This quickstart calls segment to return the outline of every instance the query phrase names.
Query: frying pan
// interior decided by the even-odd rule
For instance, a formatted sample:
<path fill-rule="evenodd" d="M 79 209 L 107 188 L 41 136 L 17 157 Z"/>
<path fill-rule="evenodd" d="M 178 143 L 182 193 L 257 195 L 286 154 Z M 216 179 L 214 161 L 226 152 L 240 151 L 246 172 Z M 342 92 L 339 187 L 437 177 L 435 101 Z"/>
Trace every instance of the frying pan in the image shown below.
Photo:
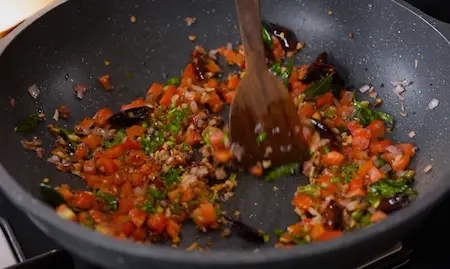
<path fill-rule="evenodd" d="M 297 246 L 291 249 L 275 249 L 269 244 L 259 248 L 236 237 L 222 239 L 215 233 L 201 234 L 187 224 L 183 231 L 183 242 L 188 244 L 194 240 L 214 242 L 212 251 L 206 253 L 189 252 L 160 245 L 146 245 L 110 238 L 58 218 L 50 207 L 40 201 L 38 182 L 47 176 L 57 185 L 65 183 L 75 187 L 84 188 L 82 181 L 73 176 L 60 173 L 50 164 L 23 150 L 19 142 L 21 137 L 12 130 L 18 120 L 42 109 L 49 119 L 55 108 L 62 104 L 67 104 L 73 114 L 68 126 L 106 105 L 117 111 L 121 104 L 143 95 L 150 83 L 180 74 L 193 48 L 187 35 L 197 35 L 197 43 L 211 49 L 240 40 L 233 2 L 228 0 L 218 1 L 199 0 L 193 1 L 151 1 L 91 0 L 87 1 L 71 1 L 39 14 L 13 32 L 0 58 L 0 99 L 2 103 L 0 142 L 0 186 L 11 201 L 27 213 L 41 229 L 70 251 L 90 261 L 109 268 L 210 268 L 237 268 L 285 267 L 322 268 L 332 265 L 337 268 L 351 268 L 374 255 L 380 250 L 406 235 L 449 190 L 450 184 L 446 177 L 450 171 L 449 160 L 445 154 L 450 151 L 450 143 L 448 137 L 450 49 L 446 35 L 450 35 L 450 28 L 400 1 L 380 0 L 361 1 L 357 0 L 335 1 L 304 0 L 262 1 L 263 16 L 268 20 L 292 29 L 307 46 L 297 58 L 297 63 L 309 63 L 322 51 L 329 52 L 333 62 L 346 73 L 348 84 L 358 86 L 367 82 L 373 84 L 384 100 L 383 109 L 397 117 L 397 125 L 392 138 L 401 141 L 409 141 L 408 132 L 415 131 L 417 135 L 414 141 L 420 150 L 412 165 L 417 170 L 417 188 L 419 195 L 411 205 L 393 214 L 383 222 L 328 242 Z M 229 210 L 239 209 L 246 223 L 267 231 L 293 223 L 295 218 L 290 201 L 296 185 L 305 183 L 304 179 L 289 177 L 270 183 L 248 176 L 240 175 L 240 184 L 234 197 L 226 206 Z M 415 82 L 406 91 L 405 107 L 409 117 L 399 117 L 400 106 L 390 84 L 398 79 L 407 79 Z M 95 79 L 105 73 L 110 73 L 116 88 L 113 92 L 104 92 Z M 71 86 L 75 83 L 87 83 L 92 87 L 82 101 L 76 99 Z M 43 138 L 46 145 L 52 145 L 53 141 L 42 123 L 34 134 Z M 42 91 L 36 102 L 28 95 L 27 88 L 36 83 Z M 432 98 L 439 99 L 439 106 L 432 110 L 425 109 Z M 187 16 L 197 17 L 197 23 L 188 27 L 183 20 Z M 423 167 L 433 164 L 433 171 L 424 174 Z M 15 108 L 8 104 L 11 96 L 16 100 Z M 136 23 L 130 23 L 130 15 L 137 18 Z M 110 61 L 111 65 L 105 67 L 104 60 Z M 132 80 L 126 73 L 133 73 Z M 350 31 L 355 37 L 349 38 Z"/>

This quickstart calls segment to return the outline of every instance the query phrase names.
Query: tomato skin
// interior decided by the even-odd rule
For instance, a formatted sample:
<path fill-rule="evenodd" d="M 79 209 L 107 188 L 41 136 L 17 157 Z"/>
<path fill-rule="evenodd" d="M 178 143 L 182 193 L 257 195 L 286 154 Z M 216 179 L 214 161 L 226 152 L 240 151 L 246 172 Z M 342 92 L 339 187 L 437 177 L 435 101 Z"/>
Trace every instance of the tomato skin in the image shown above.
<path fill-rule="evenodd" d="M 352 135 L 355 130 L 363 128 L 363 127 L 360 123 L 356 121 L 351 121 L 353 122 L 348 123 L 347 127 L 350 131 Z"/>
<path fill-rule="evenodd" d="M 322 164 L 325 165 L 341 165 L 343 162 L 345 158 L 345 156 L 341 153 L 336 151 L 332 151 L 322 155 L 321 160 Z"/>
<path fill-rule="evenodd" d="M 343 105 L 352 105 L 353 97 L 353 92 L 349 91 L 343 91 L 341 95 L 340 104 Z"/>
<path fill-rule="evenodd" d="M 97 112 L 93 118 L 95 125 L 99 127 L 104 127 L 107 123 L 108 119 L 113 115 L 113 113 L 110 109 L 106 108 L 102 108 Z"/>
<path fill-rule="evenodd" d="M 170 105 L 172 98 L 177 92 L 177 88 L 175 86 L 171 85 L 169 85 L 165 90 L 159 102 L 160 106 L 161 105 L 167 106 Z"/>
<path fill-rule="evenodd" d="M 371 183 L 373 183 L 383 178 L 384 176 L 384 175 L 377 167 L 373 166 L 368 172 L 368 176 Z"/>
<path fill-rule="evenodd" d="M 133 195 L 133 188 L 130 182 L 128 181 L 126 181 L 120 188 L 119 193 L 121 198 L 125 197 L 129 197 Z"/>
<path fill-rule="evenodd" d="M 322 107 L 326 105 L 333 105 L 334 103 L 334 97 L 332 93 L 330 92 L 327 93 L 318 97 L 317 100 L 317 107 L 321 108 Z"/>
<path fill-rule="evenodd" d="M 92 193 L 84 192 L 78 192 L 80 193 L 76 193 L 72 199 L 71 203 L 72 202 L 75 207 L 82 209 L 90 209 L 94 206 L 96 201 L 95 197 Z"/>
<path fill-rule="evenodd" d="M 139 143 L 134 139 L 130 137 L 127 137 L 125 140 L 124 145 L 126 149 L 134 149 L 139 150 L 141 147 Z"/>
<path fill-rule="evenodd" d="M 108 158 L 112 159 L 116 159 L 122 156 L 122 155 L 125 151 L 125 146 L 122 144 L 117 144 L 119 145 L 115 145 L 101 153 L 102 156 Z"/>
<path fill-rule="evenodd" d="M 367 129 L 369 129 L 373 138 L 383 137 L 385 132 L 384 122 L 381 120 L 375 120 L 368 125 Z"/>
<path fill-rule="evenodd" d="M 144 227 L 140 227 L 136 229 L 135 229 L 133 233 L 133 239 L 136 241 L 144 241 L 147 236 L 147 231 Z"/>
<path fill-rule="evenodd" d="M 84 162 L 83 167 L 83 172 L 86 173 L 92 173 L 90 174 L 96 173 L 96 166 L 94 161 L 92 160 L 88 160 Z"/>
<path fill-rule="evenodd" d="M 157 233 L 161 233 L 165 230 L 167 222 L 167 219 L 164 214 L 160 213 L 158 213 L 150 215 L 146 223 L 148 228 Z"/>
<path fill-rule="evenodd" d="M 404 153 L 405 154 L 411 157 L 413 157 L 415 154 L 415 148 L 412 144 L 408 144 L 404 143 L 402 144 L 398 144 L 398 146 Z"/>

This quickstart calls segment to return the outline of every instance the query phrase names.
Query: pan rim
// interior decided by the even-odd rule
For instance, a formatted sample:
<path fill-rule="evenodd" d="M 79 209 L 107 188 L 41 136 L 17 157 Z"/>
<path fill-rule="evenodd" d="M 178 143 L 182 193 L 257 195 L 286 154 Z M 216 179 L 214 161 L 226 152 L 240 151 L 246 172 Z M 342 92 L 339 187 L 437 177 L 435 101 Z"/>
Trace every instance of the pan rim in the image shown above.
<path fill-rule="evenodd" d="M 0 187 L 8 198 L 18 207 L 38 220 L 58 228 L 64 233 L 69 234 L 87 243 L 128 256 L 134 256 L 140 259 L 171 263 L 184 263 L 202 265 L 216 265 L 249 264 L 284 261 L 296 259 L 304 259 L 359 244 L 366 240 L 372 239 L 384 232 L 400 226 L 416 216 L 421 215 L 438 202 L 443 199 L 449 188 L 450 183 L 444 181 L 445 175 L 436 186 L 440 186 L 440 182 L 446 187 L 436 187 L 433 192 L 420 197 L 420 203 L 414 202 L 407 207 L 393 214 L 382 222 L 367 228 L 349 233 L 342 237 L 331 241 L 314 243 L 310 245 L 298 246 L 288 249 L 279 249 L 273 248 L 263 249 L 259 252 L 236 250 L 219 250 L 208 253 L 193 252 L 156 245 L 151 246 L 140 244 L 136 244 L 127 240 L 120 240 L 100 234 L 75 223 L 69 222 L 58 217 L 52 209 L 23 189 L 0 163 Z M 9 43 L 28 26 L 48 12 L 66 2 L 66 0 L 58 0 L 34 15 L 15 29 L 4 39 L 0 41 L 0 56 Z M 431 27 L 448 42 L 447 38 L 434 27 L 427 15 L 420 15 L 408 5 L 396 0 L 390 0 L 401 7 L 408 10 Z M 116 257 L 118 263 L 124 262 L 120 258 L 127 259 L 120 256 Z"/>

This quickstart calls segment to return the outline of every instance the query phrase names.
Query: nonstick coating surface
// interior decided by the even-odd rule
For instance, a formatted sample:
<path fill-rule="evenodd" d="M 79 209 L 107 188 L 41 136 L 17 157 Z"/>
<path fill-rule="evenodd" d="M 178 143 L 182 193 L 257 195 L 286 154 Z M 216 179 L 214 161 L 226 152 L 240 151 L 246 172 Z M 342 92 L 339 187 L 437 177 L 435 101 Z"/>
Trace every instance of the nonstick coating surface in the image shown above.
<path fill-rule="evenodd" d="M 149 1 L 91 0 L 87 1 L 72 1 L 57 8 L 26 28 L 8 47 L 0 57 L 0 99 L 3 105 L 0 121 L 2 129 L 0 133 L 1 163 L 6 171 L 27 191 L 38 197 L 38 182 L 48 176 L 54 184 L 66 183 L 75 187 L 84 187 L 80 178 L 60 173 L 50 164 L 36 158 L 34 153 L 24 152 L 19 142 L 22 137 L 13 132 L 14 125 L 21 118 L 41 110 L 47 114 L 47 120 L 34 135 L 42 136 L 46 145 L 52 145 L 54 140 L 46 131 L 45 125 L 54 122 L 51 118 L 55 109 L 62 104 L 67 104 L 74 116 L 65 124 L 70 127 L 75 121 L 94 114 L 96 110 L 107 105 L 117 111 L 121 104 L 144 95 L 149 85 L 155 81 L 164 81 L 167 76 L 178 76 L 187 62 L 193 46 L 187 35 L 197 35 L 197 42 L 207 49 L 219 47 L 230 41 L 237 45 L 239 36 L 234 7 L 231 1 Z M 450 149 L 447 129 L 449 74 L 450 51 L 448 41 L 425 22 L 407 9 L 393 1 L 326 1 L 304 0 L 300 1 L 262 1 L 263 15 L 267 20 L 287 27 L 296 32 L 299 39 L 308 45 L 297 58 L 296 63 L 309 63 L 322 51 L 330 52 L 332 59 L 348 77 L 349 84 L 358 87 L 365 83 L 371 83 L 384 100 L 383 109 L 396 116 L 397 122 L 394 139 L 401 141 L 411 141 L 407 134 L 414 130 L 418 136 L 412 141 L 421 149 L 413 164 L 417 171 L 417 188 L 421 195 L 409 208 L 394 214 L 388 221 L 331 243 L 303 247 L 301 252 L 262 251 L 263 255 L 255 254 L 243 256 L 252 252 L 256 247 L 234 237 L 228 240 L 219 240 L 219 234 L 200 235 L 191 225 L 183 230 L 185 245 L 199 237 L 202 242 L 213 241 L 215 249 L 233 250 L 233 259 L 229 259 L 227 252 L 218 252 L 203 259 L 217 263 L 248 262 L 289 258 L 318 254 L 321 249 L 334 250 L 341 245 L 348 247 L 365 237 L 378 235 L 412 217 L 436 200 L 449 186 L 442 181 L 449 170 L 449 162 L 444 153 Z M 231 210 L 240 209 L 244 222 L 267 231 L 294 223 L 296 219 L 290 201 L 296 186 L 305 183 L 305 178 L 293 177 L 281 179 L 272 184 L 247 176 L 240 176 L 236 194 L 226 206 Z M 7 190 L 12 200 L 49 227 L 58 227 L 55 237 L 66 246 L 68 240 L 57 237 L 68 232 L 81 238 L 79 245 L 73 242 L 69 248 L 92 260 L 99 259 L 105 264 L 115 263 L 84 249 L 81 243 L 93 237 L 101 248 L 112 241 L 71 224 L 60 221 L 35 200 L 31 203 L 28 197 L 20 190 L 14 188 Z M 195 261 L 196 255 L 166 250 L 164 257 L 156 246 L 148 249 L 114 241 L 114 251 L 124 252 L 124 258 L 135 255 L 161 259 Z M 407 88 L 405 106 L 408 117 L 399 116 L 400 108 L 397 97 L 392 93 L 391 81 L 410 79 L 414 84 Z M 115 90 L 107 94 L 96 82 L 96 78 L 106 73 L 111 74 Z M 83 101 L 76 99 L 71 86 L 75 83 L 84 83 L 91 86 Z M 28 95 L 27 88 L 36 83 L 42 91 L 37 102 Z M 439 106 L 431 111 L 425 109 L 432 98 L 440 100 Z M 188 16 L 197 17 L 197 22 L 188 28 L 183 19 Z M 425 175 L 422 170 L 428 163 L 433 165 L 433 171 Z M 0 183 L 4 189 L 12 186 L 7 178 Z M 10 107 L 10 96 L 16 100 L 16 107 Z M 129 22 L 132 15 L 136 16 L 137 23 Z M 241 248 L 249 250 L 239 253 L 235 251 Z M 133 79 L 127 78 L 127 73 L 133 73 Z M 105 67 L 104 60 L 110 61 L 110 65 Z M 350 32 L 354 35 L 353 40 L 347 36 Z M 328 15 L 327 10 L 333 10 L 333 15 Z"/>

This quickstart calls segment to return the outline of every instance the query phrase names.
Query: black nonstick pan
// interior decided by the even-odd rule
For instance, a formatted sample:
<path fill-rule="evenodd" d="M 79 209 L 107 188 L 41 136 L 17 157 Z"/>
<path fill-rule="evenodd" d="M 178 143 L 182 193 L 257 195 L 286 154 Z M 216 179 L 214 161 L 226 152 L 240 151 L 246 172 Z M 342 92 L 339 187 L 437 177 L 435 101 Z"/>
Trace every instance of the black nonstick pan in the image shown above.
<path fill-rule="evenodd" d="M 0 186 L 11 201 L 24 210 L 41 229 L 70 251 L 90 261 L 109 268 L 245 268 L 280 267 L 325 268 L 331 265 L 335 268 L 350 268 L 377 254 L 380 250 L 406 235 L 449 190 L 450 161 L 447 155 L 450 150 L 448 123 L 450 95 L 450 46 L 446 36 L 450 36 L 450 27 L 432 19 L 401 1 L 379 0 L 360 1 L 356 0 L 337 1 L 307 0 L 262 1 L 263 16 L 267 20 L 287 27 L 295 32 L 300 40 L 308 44 L 296 59 L 296 63 L 310 63 L 321 51 L 326 51 L 345 73 L 348 84 L 357 87 L 365 83 L 373 84 L 384 99 L 383 109 L 395 116 L 397 123 L 392 139 L 409 142 L 408 132 L 416 131 L 414 142 L 420 150 L 412 166 L 417 170 L 417 189 L 420 195 L 406 208 L 394 213 L 383 222 L 328 242 L 297 246 L 291 249 L 277 249 L 268 245 L 259 249 L 236 237 L 221 241 L 216 234 L 201 235 L 200 240 L 214 241 L 213 251 L 204 253 L 192 252 L 156 245 L 146 245 L 110 238 L 58 218 L 51 208 L 40 201 L 39 182 L 47 176 L 57 185 L 66 183 L 74 187 L 83 187 L 82 181 L 75 177 L 58 172 L 53 165 L 36 158 L 34 153 L 25 152 L 19 142 L 21 138 L 13 129 L 18 120 L 40 110 L 50 115 L 60 104 L 67 104 L 73 113 L 73 120 L 79 120 L 106 105 L 117 111 L 123 103 L 143 95 L 152 82 L 164 80 L 166 76 L 177 75 L 184 68 L 193 47 L 188 35 L 197 35 L 197 43 L 214 49 L 229 41 L 235 43 L 240 41 L 233 1 L 183 0 L 161 1 L 73 0 L 39 14 L 12 32 L 12 37 L 3 41 L 5 47 L 0 56 L 0 98 L 1 102 L 0 125 Z M 290 200 L 299 180 L 285 177 L 275 183 L 279 190 L 276 194 L 273 190 L 274 185 L 251 177 L 241 176 L 238 189 L 229 206 L 240 210 L 244 222 L 264 230 L 271 230 L 295 221 Z M 404 94 L 407 117 L 400 116 L 401 109 L 398 99 L 392 91 L 391 82 L 403 79 L 414 81 Z M 108 94 L 98 86 L 95 78 L 105 73 L 111 74 L 117 89 Z M 82 101 L 76 99 L 72 87 L 73 83 L 87 83 L 93 88 Z M 45 138 L 44 143 L 51 146 L 53 138 L 48 134 L 45 125 L 41 125 L 35 134 Z M 27 90 L 33 84 L 38 85 L 42 91 L 38 101 L 31 99 Z M 199 236 L 193 227 L 186 227 L 182 235 L 186 242 Z M 189 16 L 197 18 L 197 22 L 188 28 L 183 19 Z M 432 99 L 439 99 L 439 105 L 431 110 L 426 108 Z M 424 167 L 431 164 L 433 168 L 430 173 L 423 172 Z M 10 98 L 16 99 L 16 107 L 10 106 Z M 136 23 L 129 22 L 131 15 L 136 17 Z M 112 65 L 106 66 L 104 60 L 110 61 Z"/>

